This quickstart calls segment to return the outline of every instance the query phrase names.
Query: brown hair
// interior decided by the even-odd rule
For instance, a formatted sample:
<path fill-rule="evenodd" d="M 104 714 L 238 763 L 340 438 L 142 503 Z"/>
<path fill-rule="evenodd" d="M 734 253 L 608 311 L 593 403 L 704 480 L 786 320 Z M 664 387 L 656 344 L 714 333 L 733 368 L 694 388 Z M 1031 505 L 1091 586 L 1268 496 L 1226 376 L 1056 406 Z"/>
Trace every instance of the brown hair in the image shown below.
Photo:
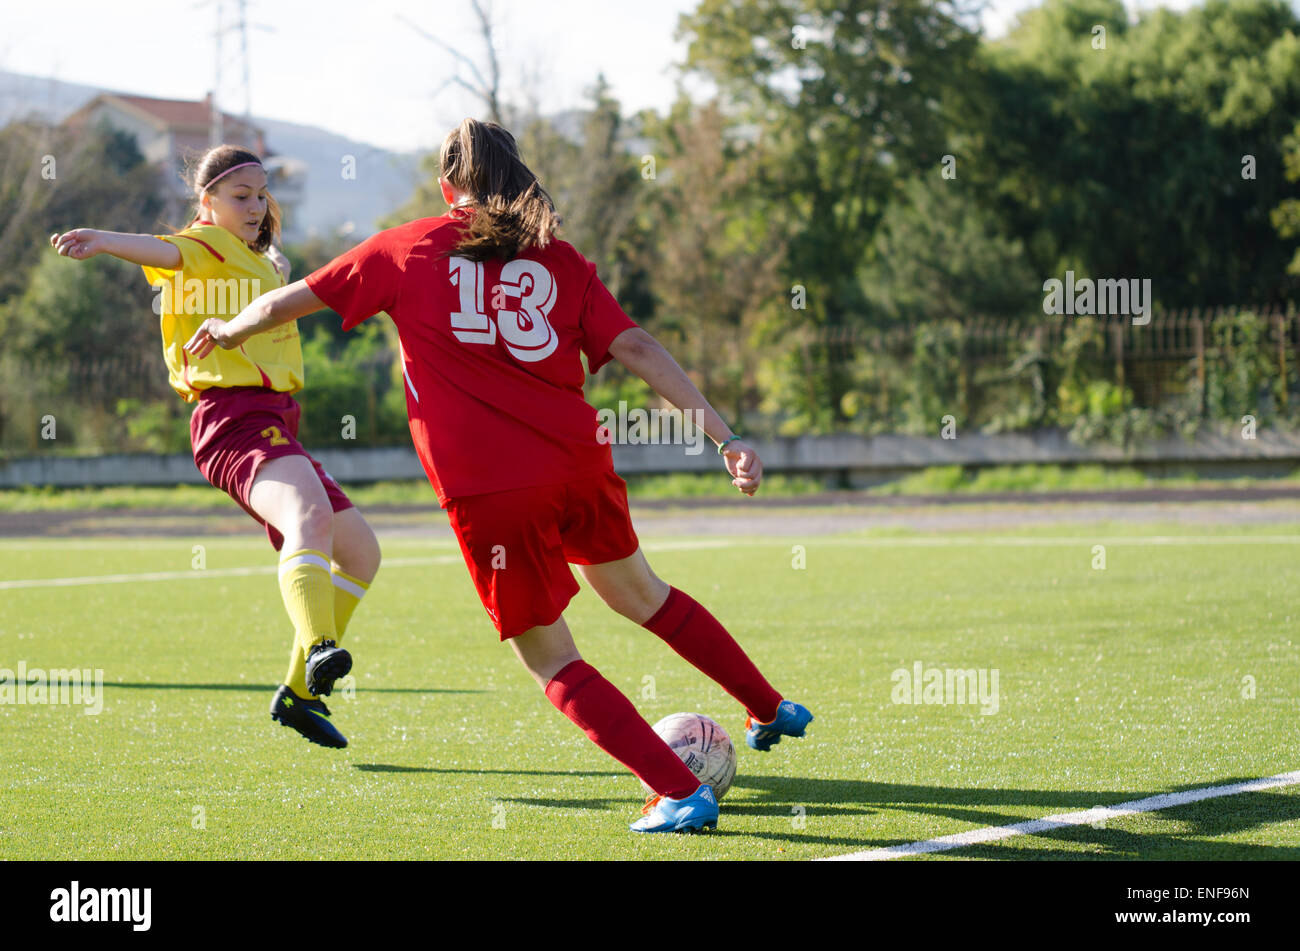
<path fill-rule="evenodd" d="M 221 145 L 210 149 L 194 163 L 191 174 L 191 182 L 196 200 L 214 183 L 217 178 L 237 166 L 249 163 L 261 164 L 260 157 L 246 149 L 230 145 Z M 281 209 L 268 191 L 267 200 L 267 210 L 255 241 L 250 244 L 251 248 L 259 253 L 264 252 L 280 237 L 281 223 Z M 198 219 L 197 209 L 193 221 Z"/>
<path fill-rule="evenodd" d="M 546 247 L 560 223 L 551 198 L 532 171 L 521 160 L 515 140 L 507 130 L 494 123 L 467 118 L 445 138 L 440 151 L 441 176 L 453 187 L 469 196 L 466 205 L 476 211 L 468 220 L 464 235 L 452 253 L 477 261 L 492 257 L 510 259 L 533 246 Z"/>

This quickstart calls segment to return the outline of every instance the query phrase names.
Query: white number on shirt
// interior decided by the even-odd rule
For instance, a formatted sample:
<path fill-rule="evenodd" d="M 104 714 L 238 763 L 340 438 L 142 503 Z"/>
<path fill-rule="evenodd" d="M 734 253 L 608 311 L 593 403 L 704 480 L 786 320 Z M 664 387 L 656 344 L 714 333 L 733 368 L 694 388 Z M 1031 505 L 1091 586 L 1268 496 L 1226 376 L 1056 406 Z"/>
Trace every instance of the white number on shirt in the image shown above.
<path fill-rule="evenodd" d="M 497 311 L 497 323 L 508 350 L 519 360 L 525 362 L 536 362 L 544 359 L 558 348 L 558 338 L 546 317 L 556 302 L 557 293 L 554 280 L 548 269 L 538 262 L 524 259 L 513 259 L 503 266 L 501 273 L 501 285 L 508 298 L 519 297 L 520 311 L 502 309 Z"/>
<path fill-rule="evenodd" d="M 460 310 L 450 314 L 450 324 L 457 339 L 465 343 L 493 344 L 496 338 L 496 327 L 483 311 L 483 296 L 484 272 L 482 262 L 474 262 L 462 257 L 455 256 L 450 258 L 450 269 L 449 276 L 452 283 L 458 287 Z"/>
<path fill-rule="evenodd" d="M 458 287 L 461 310 L 450 315 L 453 332 L 460 342 L 490 344 L 495 342 L 498 328 L 508 351 L 520 362 L 538 362 L 553 354 L 558 347 L 558 338 L 547 317 L 557 300 L 557 288 L 552 273 L 539 262 L 523 259 L 512 259 L 502 267 L 499 287 L 493 288 L 493 301 L 519 299 L 518 310 L 497 308 L 495 324 L 484 311 L 484 264 L 453 255 L 450 259 L 450 280 Z"/>

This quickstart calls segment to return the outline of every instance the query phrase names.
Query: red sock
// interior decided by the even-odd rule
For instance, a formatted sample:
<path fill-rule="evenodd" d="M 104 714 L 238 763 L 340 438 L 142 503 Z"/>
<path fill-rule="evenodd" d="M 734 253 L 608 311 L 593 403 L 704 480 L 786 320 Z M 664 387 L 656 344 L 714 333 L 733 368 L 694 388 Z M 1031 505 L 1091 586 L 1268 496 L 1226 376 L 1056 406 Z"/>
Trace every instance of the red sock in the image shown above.
<path fill-rule="evenodd" d="M 661 638 L 681 656 L 721 686 L 742 704 L 754 719 L 762 723 L 771 722 L 776 716 L 781 697 L 770 685 L 727 630 L 695 599 L 673 587 L 665 603 L 643 626 Z"/>
<path fill-rule="evenodd" d="M 594 743 L 629 769 L 659 794 L 672 799 L 684 798 L 695 792 L 700 783 L 682 761 L 652 729 L 628 699 L 593 667 L 581 659 L 568 664 L 548 682 L 545 692 L 549 700 L 567 717 L 583 730 Z"/>

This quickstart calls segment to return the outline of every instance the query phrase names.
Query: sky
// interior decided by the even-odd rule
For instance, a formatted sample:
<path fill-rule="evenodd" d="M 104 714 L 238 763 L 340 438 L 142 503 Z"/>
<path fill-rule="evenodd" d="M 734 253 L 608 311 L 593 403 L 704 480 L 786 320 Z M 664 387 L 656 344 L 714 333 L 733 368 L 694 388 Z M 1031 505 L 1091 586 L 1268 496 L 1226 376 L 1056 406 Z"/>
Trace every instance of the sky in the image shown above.
<path fill-rule="evenodd" d="M 481 64 L 483 48 L 468 0 L 246 0 L 252 114 L 317 126 L 397 152 L 433 148 L 463 116 L 480 114 L 479 101 L 454 81 L 471 75 L 451 54 L 419 32 L 424 30 Z M 215 86 L 218 7 L 228 25 L 235 20 L 238 0 L 68 0 L 53 6 L 0 0 L 0 69 L 162 98 L 200 99 Z M 673 65 L 684 58 L 685 44 L 673 39 L 679 16 L 695 8 L 696 0 L 491 0 L 506 96 L 516 100 L 532 95 L 546 113 L 582 106 L 597 73 L 604 73 L 626 114 L 645 108 L 665 110 L 676 97 L 680 79 Z M 222 31 L 222 80 L 217 97 L 227 112 L 245 111 L 238 32 Z M 991 0 L 983 25 L 992 37 L 1004 33 L 1018 12 L 1037 5 L 1036 0 Z M 1196 0 L 1128 0 L 1130 8 L 1160 6 L 1184 10 Z"/>

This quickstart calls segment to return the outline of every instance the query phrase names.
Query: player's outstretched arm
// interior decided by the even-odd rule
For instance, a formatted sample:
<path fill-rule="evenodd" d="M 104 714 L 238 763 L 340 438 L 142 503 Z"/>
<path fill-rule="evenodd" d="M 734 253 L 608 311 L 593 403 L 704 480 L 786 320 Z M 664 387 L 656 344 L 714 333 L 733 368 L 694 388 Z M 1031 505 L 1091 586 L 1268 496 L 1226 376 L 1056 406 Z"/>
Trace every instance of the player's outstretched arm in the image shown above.
<path fill-rule="evenodd" d="M 80 261 L 105 253 L 139 265 L 171 269 L 179 267 L 182 259 L 180 250 L 175 246 L 152 235 L 120 233 L 85 228 L 52 235 L 49 243 L 60 254 Z"/>
<path fill-rule="evenodd" d="M 733 477 L 732 482 L 744 494 L 752 496 L 759 486 L 762 476 L 762 466 L 756 451 L 737 437 L 667 351 L 652 335 L 640 328 L 630 328 L 617 336 L 609 347 L 610 354 L 630 371 L 640 377 L 658 394 L 678 409 L 701 421 L 701 428 L 718 445 L 726 443 L 722 453 L 726 467 Z"/>
<path fill-rule="evenodd" d="M 207 318 L 183 348 L 200 359 L 219 346 L 227 350 L 237 348 L 250 337 L 325 308 L 325 304 L 312 292 L 304 280 L 300 280 L 257 297 L 233 319 L 227 322 L 217 318 Z"/>

